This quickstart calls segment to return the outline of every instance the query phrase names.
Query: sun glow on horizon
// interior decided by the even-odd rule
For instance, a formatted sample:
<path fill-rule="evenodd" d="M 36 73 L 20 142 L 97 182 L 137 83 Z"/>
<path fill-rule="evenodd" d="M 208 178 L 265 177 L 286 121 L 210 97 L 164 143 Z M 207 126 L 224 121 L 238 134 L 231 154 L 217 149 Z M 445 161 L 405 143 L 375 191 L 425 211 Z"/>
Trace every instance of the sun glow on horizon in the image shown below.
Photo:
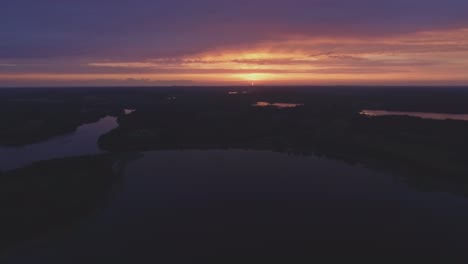
<path fill-rule="evenodd" d="M 239 78 L 250 82 L 252 84 L 255 82 L 261 81 L 265 81 L 267 80 L 272 81 L 276 78 L 275 77 L 273 74 L 265 73 L 249 73 L 245 74 L 242 74 L 234 75 L 235 78 Z"/>
<path fill-rule="evenodd" d="M 61 70 L 51 70 L 47 67 L 28 65 L 10 61 L 0 62 L 0 85 L 7 83 L 62 83 L 66 82 L 89 83 L 118 83 L 150 85 L 166 85 L 175 84 L 192 85 L 196 84 L 217 85 L 231 84 L 242 85 L 253 85 L 259 83 L 263 85 L 278 84 L 378 84 L 436 82 L 450 81 L 456 83 L 468 84 L 468 76 L 465 69 L 468 68 L 468 29 L 424 32 L 381 38 L 364 39 L 348 38 L 308 38 L 304 37 L 257 43 L 248 47 L 223 47 L 198 53 L 170 57 L 150 58 L 143 60 L 97 60 L 76 64 L 60 61 Z M 23 66 L 29 70 L 24 72 L 17 71 Z M 12 68 L 1 65 L 16 65 Z"/>

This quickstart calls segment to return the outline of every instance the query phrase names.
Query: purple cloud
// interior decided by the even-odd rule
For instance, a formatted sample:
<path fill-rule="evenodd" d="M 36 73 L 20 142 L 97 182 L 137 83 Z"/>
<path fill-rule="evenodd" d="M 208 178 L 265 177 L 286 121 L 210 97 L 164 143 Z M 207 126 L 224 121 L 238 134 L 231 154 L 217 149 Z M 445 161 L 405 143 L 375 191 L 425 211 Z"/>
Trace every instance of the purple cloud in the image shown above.
<path fill-rule="evenodd" d="M 395 0 L 391 1 L 381 0 L 246 0 L 231 1 L 215 0 L 184 1 L 180 0 L 138 0 L 132 1 L 114 0 L 102 1 L 42 0 L 9 0 L 2 4 L 0 11 L 0 59 L 65 58 L 138 59 L 196 53 L 205 50 L 232 45 L 248 45 L 262 41 L 277 40 L 287 35 L 374 37 L 428 30 L 451 29 L 468 27 L 468 0 Z"/>

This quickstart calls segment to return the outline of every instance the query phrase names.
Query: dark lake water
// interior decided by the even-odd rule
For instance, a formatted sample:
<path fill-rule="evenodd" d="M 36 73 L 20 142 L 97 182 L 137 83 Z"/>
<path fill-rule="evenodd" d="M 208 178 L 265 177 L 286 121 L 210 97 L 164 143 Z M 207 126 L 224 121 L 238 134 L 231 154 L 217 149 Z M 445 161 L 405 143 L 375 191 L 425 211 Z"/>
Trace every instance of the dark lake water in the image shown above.
<path fill-rule="evenodd" d="M 468 198 L 437 192 L 422 192 L 411 189 L 392 176 L 341 162 L 312 156 L 307 157 L 260 151 L 228 150 L 196 151 L 148 151 L 140 158 L 129 163 L 126 168 L 118 191 L 106 207 L 89 221 L 65 237 L 28 249 L 22 249 L 0 258 L 1 263 L 206 263 L 211 260 L 217 263 L 300 263 L 306 259 L 323 258 L 330 260 L 379 255 L 380 260 L 395 256 L 407 260 L 409 256 L 417 256 L 419 260 L 437 260 L 438 256 L 446 260 L 438 263 L 458 263 L 449 260 L 461 260 L 468 245 Z"/>
<path fill-rule="evenodd" d="M 75 132 L 61 136 L 56 137 L 46 141 L 34 144 L 18 147 L 0 147 L 0 170 L 9 170 L 25 166 L 37 161 L 46 160 L 64 157 L 85 155 L 90 154 L 95 154 L 101 152 L 97 145 L 97 141 L 99 136 L 117 127 L 118 125 L 115 117 L 107 117 L 103 118 L 97 122 L 83 125 L 77 128 Z"/>

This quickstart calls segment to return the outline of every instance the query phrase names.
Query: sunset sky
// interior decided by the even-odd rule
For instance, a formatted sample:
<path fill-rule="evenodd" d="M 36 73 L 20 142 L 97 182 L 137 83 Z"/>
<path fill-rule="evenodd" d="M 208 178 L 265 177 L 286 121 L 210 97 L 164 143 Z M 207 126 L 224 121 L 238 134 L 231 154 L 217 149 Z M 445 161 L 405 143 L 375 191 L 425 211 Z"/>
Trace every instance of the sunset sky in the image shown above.
<path fill-rule="evenodd" d="M 468 0 L 461 0 L 238 0 L 234 1 L 220 0 L 132 0 L 40 0 L 4 0 L 0 7 L 0 86 L 78 86 L 135 85 L 375 85 L 468 85 Z"/>

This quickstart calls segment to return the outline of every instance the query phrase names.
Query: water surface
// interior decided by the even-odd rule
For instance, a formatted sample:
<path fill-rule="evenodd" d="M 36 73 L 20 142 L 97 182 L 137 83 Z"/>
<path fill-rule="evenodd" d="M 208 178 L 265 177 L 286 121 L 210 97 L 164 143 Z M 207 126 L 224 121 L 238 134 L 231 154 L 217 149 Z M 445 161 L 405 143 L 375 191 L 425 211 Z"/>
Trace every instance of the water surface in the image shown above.
<path fill-rule="evenodd" d="M 288 103 L 277 103 L 261 102 L 258 102 L 252 106 L 261 107 L 267 107 L 272 106 L 278 108 L 293 108 L 301 106 L 305 105 L 304 104 Z"/>
<path fill-rule="evenodd" d="M 444 193 L 426 193 L 411 189 L 391 176 L 341 162 L 314 157 L 303 157 L 269 152 L 236 150 L 214 151 L 170 151 L 148 152 L 141 158 L 128 164 L 125 170 L 124 186 L 115 199 L 96 219 L 62 241 L 17 252 L 3 259 L 5 263 L 203 263 L 209 260 L 216 260 L 220 263 L 270 263 L 281 260 L 292 262 L 322 256 L 332 259 L 377 254 L 386 258 L 397 255 L 402 257 L 421 256 L 420 260 L 441 256 L 466 257 L 465 249 L 468 244 L 468 199 Z"/>
<path fill-rule="evenodd" d="M 408 116 L 421 118 L 425 119 L 442 120 L 457 120 L 468 121 L 468 114 L 456 114 L 438 113 L 416 112 L 389 111 L 381 110 L 364 110 L 360 112 L 360 114 L 368 116 Z"/>
<path fill-rule="evenodd" d="M 66 157 L 100 153 L 101 151 L 97 145 L 97 141 L 100 136 L 118 126 L 116 119 L 117 118 L 108 116 L 94 123 L 86 124 L 78 127 L 76 131 L 72 133 L 52 138 L 52 139 L 34 144 L 18 147 L 0 147 L 0 170 L 9 170 L 25 166 L 37 161 Z"/>
<path fill-rule="evenodd" d="M 127 115 L 128 115 L 136 111 L 136 109 L 124 109 L 124 114 Z"/>

